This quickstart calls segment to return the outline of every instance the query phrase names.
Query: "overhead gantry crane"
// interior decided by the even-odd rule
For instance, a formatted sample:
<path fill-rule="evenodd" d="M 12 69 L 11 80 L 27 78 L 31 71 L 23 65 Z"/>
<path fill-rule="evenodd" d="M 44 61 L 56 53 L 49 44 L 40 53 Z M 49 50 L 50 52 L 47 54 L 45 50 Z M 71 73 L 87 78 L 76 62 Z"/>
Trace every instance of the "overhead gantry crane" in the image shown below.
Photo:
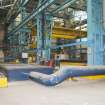
<path fill-rule="evenodd" d="M 87 32 L 85 31 L 76 30 L 62 27 L 54 27 L 52 33 L 52 38 L 57 38 L 70 39 L 77 39 L 87 37 Z"/>

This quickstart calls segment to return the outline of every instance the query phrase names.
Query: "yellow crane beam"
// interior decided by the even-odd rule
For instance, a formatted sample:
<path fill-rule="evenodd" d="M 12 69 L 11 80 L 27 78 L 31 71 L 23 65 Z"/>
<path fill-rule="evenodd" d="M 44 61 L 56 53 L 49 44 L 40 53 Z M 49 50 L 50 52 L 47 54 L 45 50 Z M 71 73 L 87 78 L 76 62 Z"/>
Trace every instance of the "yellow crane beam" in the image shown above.
<path fill-rule="evenodd" d="M 74 30 L 62 27 L 55 27 L 54 26 L 53 31 L 52 37 L 55 38 L 67 38 L 65 39 L 70 38 L 72 39 L 73 37 L 73 39 L 79 37 L 86 37 L 87 36 L 87 32 L 86 31 Z"/>
<path fill-rule="evenodd" d="M 51 38 L 55 39 L 59 38 L 66 39 L 75 39 L 77 37 L 73 36 L 64 35 L 52 34 Z"/>
<path fill-rule="evenodd" d="M 61 38 L 59 37 L 64 38 L 73 38 L 73 39 L 77 37 L 86 37 L 87 36 L 87 32 L 85 31 L 75 30 L 67 28 L 61 27 L 53 27 L 52 34 L 52 38 Z M 32 28 L 32 36 L 35 36 L 36 34 L 37 33 L 35 28 Z"/>

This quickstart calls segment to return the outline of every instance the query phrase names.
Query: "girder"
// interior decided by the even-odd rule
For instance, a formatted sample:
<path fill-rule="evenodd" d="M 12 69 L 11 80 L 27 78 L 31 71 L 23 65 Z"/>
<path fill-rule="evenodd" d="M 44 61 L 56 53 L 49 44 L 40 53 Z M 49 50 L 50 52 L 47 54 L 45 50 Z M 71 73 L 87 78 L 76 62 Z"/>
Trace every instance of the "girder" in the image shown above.
<path fill-rule="evenodd" d="M 16 32 L 17 31 L 26 24 L 37 15 L 45 9 L 53 4 L 56 0 L 51 0 L 49 1 L 45 3 L 44 3 L 31 13 L 30 16 L 29 16 L 20 23 L 16 28 L 12 30 L 13 31 L 8 33 L 11 34 L 12 34 Z"/>

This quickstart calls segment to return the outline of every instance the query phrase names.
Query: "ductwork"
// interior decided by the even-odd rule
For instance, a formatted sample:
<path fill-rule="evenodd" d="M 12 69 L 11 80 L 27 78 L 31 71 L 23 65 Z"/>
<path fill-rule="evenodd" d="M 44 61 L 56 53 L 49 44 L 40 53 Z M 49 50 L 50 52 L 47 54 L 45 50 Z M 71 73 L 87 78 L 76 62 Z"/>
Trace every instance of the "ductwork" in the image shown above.
<path fill-rule="evenodd" d="M 104 75 L 105 75 L 105 66 L 88 66 L 90 67 L 86 66 L 88 67 L 84 66 L 80 66 L 78 67 L 69 67 L 62 70 L 60 70 L 54 74 L 48 75 L 40 73 L 35 72 L 31 72 L 29 75 L 30 78 L 35 81 L 44 85 L 49 86 L 53 86 L 57 85 L 61 83 L 68 78 L 73 77 L 88 76 Z"/>

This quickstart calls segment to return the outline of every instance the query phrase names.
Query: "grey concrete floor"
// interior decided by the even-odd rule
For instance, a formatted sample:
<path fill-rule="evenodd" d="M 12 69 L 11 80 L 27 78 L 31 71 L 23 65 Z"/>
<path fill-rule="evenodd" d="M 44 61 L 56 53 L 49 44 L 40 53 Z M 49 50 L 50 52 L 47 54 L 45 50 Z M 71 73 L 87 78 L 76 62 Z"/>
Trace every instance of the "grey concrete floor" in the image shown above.
<path fill-rule="evenodd" d="M 16 82 L 10 83 L 8 88 L 2 89 L 0 89 L 0 105 L 105 105 L 105 80 L 87 80 L 81 79 L 83 80 L 75 81 L 68 81 L 68 80 L 59 85 L 55 87 L 46 87 L 36 83 L 32 81 Z"/>

